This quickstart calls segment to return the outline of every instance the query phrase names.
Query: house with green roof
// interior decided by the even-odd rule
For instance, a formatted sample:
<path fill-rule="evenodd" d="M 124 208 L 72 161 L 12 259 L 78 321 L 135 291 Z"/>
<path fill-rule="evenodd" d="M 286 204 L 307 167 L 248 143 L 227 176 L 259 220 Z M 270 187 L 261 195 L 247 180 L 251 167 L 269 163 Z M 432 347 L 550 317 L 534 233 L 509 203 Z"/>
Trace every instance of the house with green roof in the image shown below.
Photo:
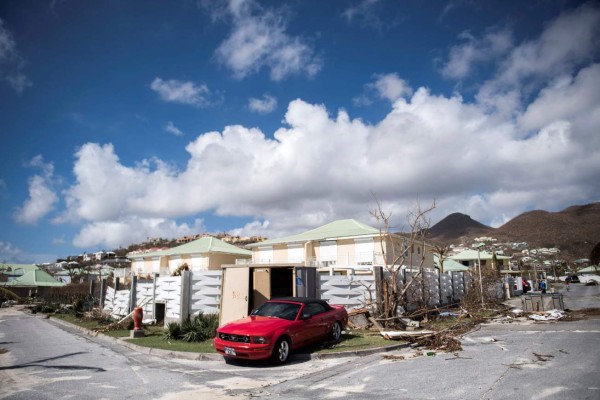
<path fill-rule="evenodd" d="M 406 246 L 407 240 L 404 236 L 395 234 L 387 235 L 378 229 L 352 219 L 343 219 L 294 235 L 273 239 L 247 245 L 252 251 L 252 263 L 257 264 L 278 264 L 301 263 L 308 266 L 317 266 L 321 272 L 338 273 L 344 274 L 365 271 L 371 271 L 373 266 L 393 264 L 394 245 L 397 253 L 401 249 L 397 246 Z M 419 265 L 421 258 L 425 257 L 423 266 L 433 268 L 433 256 L 429 245 L 415 242 L 408 254 L 406 263 L 415 266 Z"/>
<path fill-rule="evenodd" d="M 511 257 L 500 255 L 482 250 L 481 251 L 469 249 L 448 257 L 450 259 L 459 262 L 459 263 L 472 269 L 476 267 L 480 260 L 481 266 L 483 269 L 487 266 L 499 270 L 508 270 Z"/>
<path fill-rule="evenodd" d="M 58 281 L 49 274 L 43 270 L 36 268 L 28 271 L 23 275 L 8 282 L 0 282 L 0 286 L 5 287 L 21 297 L 33 296 L 41 294 L 51 288 L 63 286 L 66 284 Z"/>
<path fill-rule="evenodd" d="M 37 265 L 31 264 L 18 264 L 2 263 L 0 266 L 0 282 L 10 282 L 24 275 L 28 272 L 33 271 L 39 269 Z"/>
<path fill-rule="evenodd" d="M 444 273 L 455 272 L 465 272 L 470 270 L 468 267 L 457 261 L 449 258 L 444 258 L 443 263 L 443 267 L 444 268 L 440 269 L 439 255 L 434 253 L 434 260 L 435 268 L 439 270 Z"/>
<path fill-rule="evenodd" d="M 146 275 L 156 273 L 162 276 L 168 276 L 185 263 L 191 271 L 220 270 L 222 264 L 235 264 L 241 262 L 246 262 L 250 260 L 252 255 L 251 251 L 233 245 L 211 236 L 205 236 L 193 241 L 171 248 L 154 252 L 142 253 L 130 253 L 126 256 L 131 260 L 131 272 L 135 275 Z"/>

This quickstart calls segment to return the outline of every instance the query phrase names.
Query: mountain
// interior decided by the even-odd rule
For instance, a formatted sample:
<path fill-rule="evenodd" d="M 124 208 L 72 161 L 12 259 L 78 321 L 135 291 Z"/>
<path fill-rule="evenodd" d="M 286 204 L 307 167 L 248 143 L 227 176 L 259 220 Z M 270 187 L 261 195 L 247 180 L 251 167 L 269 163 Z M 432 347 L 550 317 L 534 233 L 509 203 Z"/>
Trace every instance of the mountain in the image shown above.
<path fill-rule="evenodd" d="M 488 227 L 472 219 L 466 215 L 455 212 L 433 226 L 428 233 L 428 240 L 439 243 L 452 244 L 470 243 L 477 236 L 488 236 L 496 239 L 500 242 L 527 242 L 530 248 L 541 247 L 558 247 L 561 251 L 561 257 L 566 259 L 587 258 L 595 244 L 600 241 L 600 202 L 583 205 L 576 205 L 559 212 L 551 212 L 540 210 L 526 212 L 514 218 L 498 228 Z"/>
<path fill-rule="evenodd" d="M 469 216 L 461 213 L 454 213 L 449 215 L 429 229 L 428 236 L 439 241 L 452 241 L 465 236 L 480 236 L 485 235 L 494 229 L 478 222 L 474 220 Z"/>

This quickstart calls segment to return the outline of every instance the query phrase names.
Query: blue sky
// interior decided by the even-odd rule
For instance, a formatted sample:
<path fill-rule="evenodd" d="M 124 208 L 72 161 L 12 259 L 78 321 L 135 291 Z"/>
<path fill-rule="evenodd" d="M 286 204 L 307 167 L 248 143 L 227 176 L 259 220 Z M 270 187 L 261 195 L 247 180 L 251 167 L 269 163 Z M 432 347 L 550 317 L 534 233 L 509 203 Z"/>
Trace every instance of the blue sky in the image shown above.
<path fill-rule="evenodd" d="M 138 1 L 8 0 L 0 3 L 0 224 L 0 262 L 50 262 L 67 255 L 125 247 L 152 237 L 171 238 L 204 231 L 273 237 L 300 232 L 336 219 L 353 218 L 374 225 L 369 213 L 378 201 L 400 230 L 417 201 L 424 207 L 436 202 L 431 224 L 453 212 L 461 212 L 494 227 L 525 211 L 535 209 L 554 211 L 600 200 L 600 84 L 599 45 L 600 9 L 595 1 L 433 1 L 421 2 L 370 0 L 332 1 Z"/>

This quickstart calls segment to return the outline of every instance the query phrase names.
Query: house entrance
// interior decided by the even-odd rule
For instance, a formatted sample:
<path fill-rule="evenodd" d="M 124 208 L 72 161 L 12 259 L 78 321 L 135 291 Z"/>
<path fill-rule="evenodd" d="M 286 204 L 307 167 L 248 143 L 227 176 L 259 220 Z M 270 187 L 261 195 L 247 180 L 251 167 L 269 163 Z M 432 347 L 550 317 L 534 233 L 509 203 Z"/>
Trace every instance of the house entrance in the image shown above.
<path fill-rule="evenodd" d="M 252 268 L 252 302 L 250 309 L 255 309 L 259 307 L 269 299 L 283 297 L 290 297 L 294 295 L 294 287 L 293 268 L 276 268 Z"/>
<path fill-rule="evenodd" d="M 316 297 L 316 268 L 292 263 L 283 265 L 272 264 L 230 265 L 223 265 L 223 272 L 219 314 L 219 322 L 220 326 L 226 323 L 248 316 L 252 310 L 256 309 L 269 300 L 284 297 L 301 296 Z"/>
<path fill-rule="evenodd" d="M 164 303 L 155 303 L 154 314 L 154 318 L 156 322 L 156 325 L 163 324 L 165 316 L 166 304 Z"/>
<path fill-rule="evenodd" d="M 294 296 L 294 279 L 293 268 L 276 268 L 272 270 L 271 285 L 271 298 L 285 297 L 289 297 Z"/>

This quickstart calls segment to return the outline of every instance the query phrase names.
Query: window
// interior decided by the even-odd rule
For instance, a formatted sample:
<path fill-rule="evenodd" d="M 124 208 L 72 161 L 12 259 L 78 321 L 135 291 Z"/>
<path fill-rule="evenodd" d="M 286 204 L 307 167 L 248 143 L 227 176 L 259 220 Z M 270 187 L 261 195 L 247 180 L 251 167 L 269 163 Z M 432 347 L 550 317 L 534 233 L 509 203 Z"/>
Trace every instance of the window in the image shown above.
<path fill-rule="evenodd" d="M 337 241 L 324 241 L 319 243 L 319 251 L 320 249 L 319 255 L 320 261 L 323 262 L 329 261 L 329 262 L 337 260 Z"/>
<path fill-rule="evenodd" d="M 304 246 L 301 244 L 289 244 L 287 245 L 288 253 L 288 262 L 295 263 L 305 262 L 304 261 L 305 257 L 304 256 Z"/>
<path fill-rule="evenodd" d="M 300 310 L 300 304 L 284 303 L 274 302 L 273 301 L 265 303 L 252 313 L 251 315 L 274 317 L 280 318 L 292 321 L 295 320 L 299 310 Z"/>
<path fill-rule="evenodd" d="M 372 238 L 363 238 L 354 240 L 355 248 L 355 260 L 357 265 L 372 265 L 374 261 L 374 242 Z"/>
<path fill-rule="evenodd" d="M 323 305 L 322 305 L 318 303 L 308 303 L 307 305 L 306 303 L 302 312 L 304 314 L 308 313 L 312 316 L 313 316 L 317 315 L 326 311 Z"/>
<path fill-rule="evenodd" d="M 253 256 L 255 256 L 254 262 L 264 264 L 268 264 L 272 263 L 273 257 L 273 247 L 271 246 L 262 246 L 264 247 L 259 247 L 258 250 Z"/>

